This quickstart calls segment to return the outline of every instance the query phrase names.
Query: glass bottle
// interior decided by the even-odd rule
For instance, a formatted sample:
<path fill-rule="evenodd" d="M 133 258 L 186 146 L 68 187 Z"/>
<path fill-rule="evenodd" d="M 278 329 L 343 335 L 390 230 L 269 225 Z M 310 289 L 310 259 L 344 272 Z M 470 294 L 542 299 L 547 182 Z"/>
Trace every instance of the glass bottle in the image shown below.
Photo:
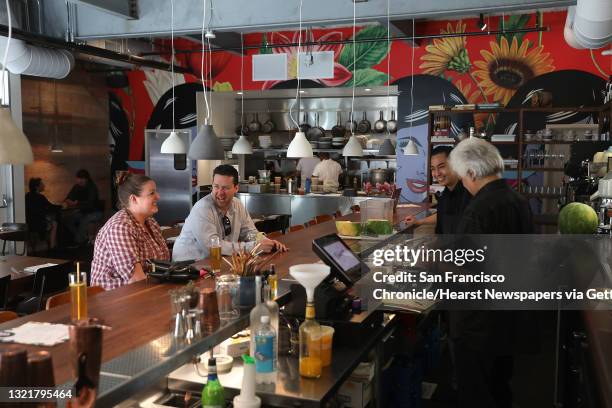
<path fill-rule="evenodd" d="M 256 302 L 253 308 L 250 313 L 250 348 L 249 348 L 251 357 L 255 357 L 255 334 L 260 324 L 262 316 L 269 316 L 270 314 L 268 307 L 262 302 L 262 281 L 261 276 L 255 276 L 255 284 Z"/>
<path fill-rule="evenodd" d="M 300 352 L 299 355 L 299 370 L 301 376 L 309 378 L 319 378 L 322 372 L 321 349 L 321 328 L 319 324 L 315 319 L 315 310 L 313 302 L 307 302 L 306 308 L 305 319 L 299 329 Z"/>
<path fill-rule="evenodd" d="M 274 264 L 271 264 L 269 269 L 268 278 L 268 283 L 270 287 L 271 291 L 271 299 L 273 299 L 277 297 L 277 286 L 278 282 Z"/>
<path fill-rule="evenodd" d="M 202 408 L 225 408 L 225 401 L 224 390 L 217 376 L 216 359 L 211 357 L 208 362 L 208 377 L 207 382 L 204 387 L 201 396 Z"/>
<path fill-rule="evenodd" d="M 277 333 L 270 324 L 270 316 L 262 316 L 257 330 L 254 334 L 255 340 L 255 352 L 256 384 L 271 384 L 276 381 L 277 367 L 277 360 L 274 355 L 274 350 L 277 349 Z"/>
<path fill-rule="evenodd" d="M 264 283 L 263 288 L 263 300 L 268 310 L 270 318 L 270 324 L 275 331 L 278 337 L 280 332 L 279 329 L 279 307 L 275 300 L 272 298 L 272 294 L 270 285 Z M 274 351 L 274 357 L 275 363 L 278 359 L 278 341 L 276 341 Z"/>

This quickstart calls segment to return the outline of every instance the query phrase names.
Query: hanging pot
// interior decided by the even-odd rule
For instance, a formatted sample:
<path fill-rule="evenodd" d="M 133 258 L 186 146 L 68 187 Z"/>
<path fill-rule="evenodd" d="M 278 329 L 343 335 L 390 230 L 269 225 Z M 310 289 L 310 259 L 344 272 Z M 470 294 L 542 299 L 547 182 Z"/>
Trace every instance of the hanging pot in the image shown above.
<path fill-rule="evenodd" d="M 262 125 L 262 132 L 268 134 L 272 132 L 276 129 L 276 125 L 275 124 L 272 120 L 271 115 L 266 122 Z"/>
<path fill-rule="evenodd" d="M 367 114 L 364 110 L 363 114 L 363 118 L 359 123 L 357 126 L 357 132 L 362 134 L 366 134 L 370 132 L 371 128 L 371 124 L 367 118 Z"/>
<path fill-rule="evenodd" d="M 353 133 L 357 128 L 357 123 L 354 119 L 353 117 L 353 113 L 351 112 L 349 116 L 349 120 L 345 123 L 345 127 L 346 131 Z"/>
<path fill-rule="evenodd" d="M 244 124 L 240 125 L 236 128 L 236 135 L 239 136 L 241 135 L 248 136 L 249 132 L 249 128 L 245 122 Z"/>
<path fill-rule="evenodd" d="M 342 125 L 341 120 L 341 113 L 337 111 L 337 123 L 331 130 L 331 132 L 333 137 L 345 137 L 346 131 L 345 127 Z"/>
<path fill-rule="evenodd" d="M 376 121 L 374 125 L 374 131 L 377 133 L 382 133 L 386 130 L 387 124 L 388 123 L 384 120 L 383 111 L 381 111 L 383 110 L 379 111 L 379 120 Z"/>
<path fill-rule="evenodd" d="M 391 119 L 386 123 L 387 131 L 390 133 L 396 133 L 397 131 L 397 122 L 395 119 L 395 112 L 396 111 L 392 110 L 391 115 Z"/>
<path fill-rule="evenodd" d="M 258 115 L 256 112 L 255 115 L 252 121 L 248 124 L 249 132 L 255 133 L 260 131 L 261 129 L 261 124 L 258 119 Z"/>
<path fill-rule="evenodd" d="M 310 128 L 308 131 L 307 135 L 307 139 L 310 141 L 318 141 L 321 137 L 325 136 L 325 130 L 319 126 L 319 115 L 318 111 L 315 115 L 315 126 Z"/>
<path fill-rule="evenodd" d="M 308 116 L 307 112 L 304 112 L 303 121 L 299 126 L 301 132 L 307 133 L 308 131 L 311 127 L 308 122 Z"/>

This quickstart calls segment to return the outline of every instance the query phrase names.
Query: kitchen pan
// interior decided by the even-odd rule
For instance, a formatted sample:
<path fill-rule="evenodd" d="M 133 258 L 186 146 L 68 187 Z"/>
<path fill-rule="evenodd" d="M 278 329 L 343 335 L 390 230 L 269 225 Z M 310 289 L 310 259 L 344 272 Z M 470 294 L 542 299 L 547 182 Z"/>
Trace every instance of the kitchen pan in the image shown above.
<path fill-rule="evenodd" d="M 319 126 L 319 114 L 318 111 L 315 115 L 315 126 L 310 128 L 307 133 L 307 139 L 313 141 L 318 141 L 321 137 L 325 136 L 325 130 Z"/>
<path fill-rule="evenodd" d="M 253 120 L 248 124 L 249 132 L 254 133 L 259 132 L 261 129 L 261 124 L 258 119 L 258 115 L 256 112 Z"/>
<path fill-rule="evenodd" d="M 311 127 L 308 122 L 308 113 L 306 112 L 304 112 L 303 120 L 301 124 L 299 125 L 300 131 L 305 132 L 303 133 L 308 133 L 308 132 Z"/>
<path fill-rule="evenodd" d="M 364 110 L 363 114 L 363 118 L 359 123 L 357 126 L 357 132 L 363 134 L 369 133 L 371 129 L 371 124 L 367 118 L 367 114 Z"/>
<path fill-rule="evenodd" d="M 384 120 L 383 111 L 381 111 L 383 110 L 379 111 L 379 119 L 375 122 L 374 127 L 374 131 L 377 133 L 382 133 L 386 130 L 387 124 L 388 123 Z"/>
<path fill-rule="evenodd" d="M 392 110 L 391 115 L 391 119 L 386 123 L 387 131 L 390 133 L 396 133 L 397 131 L 397 122 L 395 119 L 395 112 L 396 111 Z"/>
<path fill-rule="evenodd" d="M 357 128 L 357 124 L 353 116 L 353 112 L 351 112 L 349 116 L 349 120 L 345 123 L 345 127 L 346 131 L 353 133 Z"/>
<path fill-rule="evenodd" d="M 335 137 L 345 137 L 346 130 L 344 126 L 342 125 L 341 120 L 341 113 L 337 111 L 337 123 L 331 130 L 332 136 Z"/>
<path fill-rule="evenodd" d="M 263 123 L 262 128 L 262 132 L 268 134 L 272 132 L 276 129 L 276 126 L 272 119 L 270 115 L 269 118 Z"/>

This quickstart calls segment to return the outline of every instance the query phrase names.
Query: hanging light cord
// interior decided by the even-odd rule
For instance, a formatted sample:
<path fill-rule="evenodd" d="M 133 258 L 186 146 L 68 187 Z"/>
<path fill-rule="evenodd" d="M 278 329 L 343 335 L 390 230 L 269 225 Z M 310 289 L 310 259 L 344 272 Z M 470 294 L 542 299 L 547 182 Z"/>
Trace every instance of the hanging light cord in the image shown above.
<path fill-rule="evenodd" d="M 210 38 L 206 38 L 209 52 L 208 53 L 208 66 L 209 90 L 210 110 L 210 116 L 212 119 L 213 112 L 212 83 L 212 56 Z"/>
<path fill-rule="evenodd" d="M 414 95 L 413 97 L 414 83 L 414 58 L 415 54 L 414 49 L 415 25 L 415 21 L 413 17 L 412 22 L 412 46 L 411 69 L 411 105 L 410 120 L 409 137 L 412 137 L 412 127 L 414 118 L 413 117 Z"/>
<path fill-rule="evenodd" d="M 5 104 L 6 102 L 4 99 L 6 92 L 5 93 L 8 79 L 6 71 L 6 65 L 8 54 L 12 33 L 11 11 L 10 9 L 9 0 L 6 0 L 7 13 L 8 27 L 8 34 L 6 46 L 3 58 L 2 67 L 2 103 Z"/>
<path fill-rule="evenodd" d="M 350 127 L 351 131 L 351 136 L 354 136 L 354 110 L 355 90 L 355 86 L 356 80 L 355 76 L 356 70 L 356 53 L 355 46 L 356 24 L 356 3 L 357 2 L 353 1 L 353 30 L 352 34 L 353 44 L 353 75 L 351 107 Z"/>
<path fill-rule="evenodd" d="M 300 82 L 300 61 L 299 56 L 301 48 L 301 43 L 302 21 L 302 9 L 303 1 L 299 0 L 299 28 L 298 45 L 297 58 L 296 56 L 297 62 L 297 79 L 296 96 L 294 101 L 289 110 L 289 114 L 290 118 L 295 125 L 299 133 L 300 129 L 298 122 L 299 120 L 299 110 L 300 106 L 298 104 L 298 120 L 297 122 L 293 116 L 293 108 L 299 100 Z"/>
<path fill-rule="evenodd" d="M 391 79 L 390 70 L 391 50 L 390 37 L 390 0 L 387 0 L 387 44 L 388 48 L 387 69 L 388 80 L 387 87 L 387 107 L 389 108 L 391 107 L 390 98 L 390 83 Z M 387 126 L 386 129 L 387 136 L 391 135 Z"/>
<path fill-rule="evenodd" d="M 243 132 L 244 108 L 244 85 L 243 81 L 244 77 L 244 57 L 243 52 L 244 54 L 244 47 L 243 34 L 241 31 L 241 111 L 240 132 L 240 136 L 244 136 Z"/>
<path fill-rule="evenodd" d="M 170 60 L 171 65 L 172 87 L 172 131 L 175 132 L 175 87 L 174 64 L 174 0 L 171 0 L 171 62 Z"/>
<path fill-rule="evenodd" d="M 208 102 L 204 77 L 204 70 L 205 48 L 205 36 L 206 14 L 206 0 L 203 0 L 203 14 L 201 36 L 202 47 L 201 68 L 201 78 L 204 94 L 205 103 L 206 107 L 206 115 L 207 123 L 210 116 L 210 108 Z"/>

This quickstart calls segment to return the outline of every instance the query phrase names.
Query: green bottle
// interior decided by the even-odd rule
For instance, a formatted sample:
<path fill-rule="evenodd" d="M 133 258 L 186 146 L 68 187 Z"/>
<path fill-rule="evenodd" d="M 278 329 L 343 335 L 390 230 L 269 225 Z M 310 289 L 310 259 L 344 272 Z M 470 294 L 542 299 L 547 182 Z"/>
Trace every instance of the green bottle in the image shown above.
<path fill-rule="evenodd" d="M 203 408 L 225 408 L 226 404 L 225 403 L 224 390 L 217 376 L 216 360 L 214 358 L 210 358 L 208 362 L 208 377 L 207 382 L 203 389 L 201 397 L 202 405 Z"/>

